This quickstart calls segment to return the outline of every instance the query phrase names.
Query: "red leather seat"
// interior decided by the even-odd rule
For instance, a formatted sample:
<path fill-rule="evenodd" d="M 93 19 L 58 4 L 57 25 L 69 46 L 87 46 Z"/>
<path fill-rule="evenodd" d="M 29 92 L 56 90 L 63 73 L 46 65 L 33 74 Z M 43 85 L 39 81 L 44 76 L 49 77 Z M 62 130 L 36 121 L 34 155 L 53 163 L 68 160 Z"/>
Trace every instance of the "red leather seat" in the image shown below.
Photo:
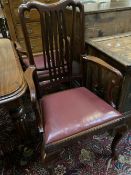
<path fill-rule="evenodd" d="M 47 144 L 59 141 L 63 139 L 67 138 L 76 134 L 95 127 L 104 123 L 108 123 L 108 121 L 117 119 L 117 118 L 121 117 L 121 114 L 101 99 L 85 88 L 82 87 L 78 88 L 72 89 L 45 96 L 40 100 L 41 108 L 44 110 L 43 114 L 45 125 L 44 124 L 45 131 L 44 135 L 45 139 L 45 143 Z"/>

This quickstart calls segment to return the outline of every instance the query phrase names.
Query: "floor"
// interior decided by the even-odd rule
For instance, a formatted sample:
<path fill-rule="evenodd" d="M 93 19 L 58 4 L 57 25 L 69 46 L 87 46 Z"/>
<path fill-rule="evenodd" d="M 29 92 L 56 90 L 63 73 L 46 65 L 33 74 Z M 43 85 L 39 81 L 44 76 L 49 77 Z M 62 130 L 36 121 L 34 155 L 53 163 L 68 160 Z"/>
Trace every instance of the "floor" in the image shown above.
<path fill-rule="evenodd" d="M 117 148 L 118 160 L 110 162 L 110 145 L 112 138 L 109 134 L 105 133 L 102 135 L 95 135 L 74 145 L 70 145 L 69 147 L 62 149 L 60 154 L 54 161 L 50 163 L 47 169 L 45 169 L 39 158 L 39 153 L 36 154 L 36 149 L 34 150 L 33 148 L 25 147 L 23 148 L 23 152 L 19 158 L 17 157 L 18 155 L 14 158 L 18 160 L 20 164 L 18 165 L 20 166 L 13 165 L 11 169 L 6 170 L 3 168 L 1 172 L 2 175 L 131 175 L 131 131 L 129 131 L 121 141 L 118 145 Z M 36 147 L 38 148 L 39 143 Z"/>
<path fill-rule="evenodd" d="M 110 162 L 110 157 L 111 151 L 110 147 L 113 136 L 107 133 L 100 135 L 95 135 L 85 140 L 80 141 L 73 145 L 69 145 L 69 146 L 60 150 L 61 152 L 54 161 L 49 163 L 49 167 L 45 168 L 41 161 L 40 156 L 40 151 L 42 140 L 42 136 L 37 132 L 37 128 L 34 121 L 35 119 L 31 106 L 29 102 L 29 95 L 23 97 L 23 103 L 25 103 L 26 118 L 24 122 L 29 130 L 27 138 L 23 137 L 23 142 L 18 145 L 16 140 L 12 139 L 10 133 L 9 135 L 9 130 L 12 126 L 10 122 L 9 123 L 9 118 L 7 114 L 5 120 L 0 119 L 5 122 L 8 121 L 8 126 L 1 131 L 8 135 L 5 135 L 7 143 L 6 146 L 9 142 L 9 139 L 14 141 L 15 148 L 12 154 L 3 157 L 0 151 L 0 175 L 131 175 L 131 130 L 126 134 L 117 146 L 117 150 L 118 160 Z M 4 134 L 0 133 L 0 141 L 2 142 L 3 135 Z M 0 126 L 2 126 L 0 121 Z M 12 135 L 13 138 L 15 137 Z"/>

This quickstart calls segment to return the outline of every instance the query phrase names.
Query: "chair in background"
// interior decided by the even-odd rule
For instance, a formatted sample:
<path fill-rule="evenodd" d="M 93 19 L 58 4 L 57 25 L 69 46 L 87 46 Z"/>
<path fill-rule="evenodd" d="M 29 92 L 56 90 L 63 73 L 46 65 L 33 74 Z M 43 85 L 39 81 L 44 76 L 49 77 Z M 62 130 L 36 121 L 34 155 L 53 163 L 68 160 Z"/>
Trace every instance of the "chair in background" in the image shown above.
<path fill-rule="evenodd" d="M 98 133 L 98 131 L 106 131 L 110 128 L 115 128 L 115 126 L 120 126 L 120 124 L 123 124 L 124 117 L 116 110 L 112 106 L 108 104 L 86 88 L 85 87 L 81 87 L 65 90 L 48 95 L 45 96 L 46 89 L 45 87 L 53 88 L 57 86 L 61 87 L 62 83 L 69 82 L 71 83 L 76 77 L 72 76 L 72 62 L 74 55 L 74 40 L 73 36 L 74 32 L 73 30 L 69 38 L 67 34 L 67 25 L 65 16 L 66 10 L 72 9 L 72 14 L 75 19 L 79 10 L 80 12 L 81 24 L 83 29 L 84 24 L 83 22 L 84 18 L 83 14 L 84 10 L 83 5 L 79 2 L 72 0 L 67 0 L 65 1 L 60 1 L 56 3 L 48 5 L 37 2 L 30 2 L 24 5 L 20 5 L 19 12 L 22 26 L 26 44 L 27 48 L 28 56 L 31 64 L 25 72 L 25 77 L 29 87 L 31 97 L 32 105 L 34 109 L 36 114 L 37 120 L 43 127 L 43 139 L 44 159 L 47 154 L 57 150 L 63 146 L 86 137 L 91 134 Z M 46 68 L 39 71 L 44 71 L 44 76 L 46 76 L 46 72 L 48 69 L 48 84 L 44 79 L 42 87 L 39 77 L 38 70 L 35 64 L 30 42 L 27 31 L 26 22 L 24 16 L 26 10 L 30 11 L 33 9 L 37 9 L 40 15 L 41 23 L 42 38 L 43 50 L 43 64 Z M 109 89 L 112 91 L 113 87 L 117 86 L 121 82 L 123 77 L 120 72 L 99 59 L 94 57 L 81 56 L 81 65 L 83 65 L 80 77 L 84 85 L 84 80 L 86 80 L 85 67 L 89 62 L 97 65 L 109 71 L 118 76 L 118 81 L 113 81 L 113 86 Z M 112 156 L 115 156 L 115 147 L 121 135 L 116 134 L 112 143 L 111 150 L 112 148 Z M 80 45 L 82 46 L 80 50 L 83 55 L 84 43 L 84 33 L 82 29 L 81 34 L 81 41 Z M 112 99 L 108 100 L 112 102 Z M 55 23 L 53 22 L 55 18 Z"/>

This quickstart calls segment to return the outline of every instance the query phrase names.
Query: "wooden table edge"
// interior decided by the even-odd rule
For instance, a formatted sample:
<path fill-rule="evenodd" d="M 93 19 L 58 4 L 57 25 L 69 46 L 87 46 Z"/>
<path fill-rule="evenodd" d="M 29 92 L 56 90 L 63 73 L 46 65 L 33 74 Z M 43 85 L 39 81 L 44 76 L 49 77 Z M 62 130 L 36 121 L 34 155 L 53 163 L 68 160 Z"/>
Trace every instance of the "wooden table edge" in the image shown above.
<path fill-rule="evenodd" d="M 25 81 L 20 88 L 16 91 L 15 92 L 8 95 L 4 96 L 0 98 L 0 104 L 4 104 L 8 102 L 10 102 L 17 99 L 23 95 L 26 91 L 27 89 L 27 85 Z"/>

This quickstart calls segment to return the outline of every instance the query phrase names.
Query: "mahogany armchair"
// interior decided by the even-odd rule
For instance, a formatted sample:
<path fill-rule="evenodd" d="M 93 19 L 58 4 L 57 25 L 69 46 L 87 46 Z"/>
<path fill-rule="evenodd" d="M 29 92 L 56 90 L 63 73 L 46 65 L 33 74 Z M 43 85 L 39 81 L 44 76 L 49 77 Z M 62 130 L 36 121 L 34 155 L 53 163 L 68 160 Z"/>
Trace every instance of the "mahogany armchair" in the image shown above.
<path fill-rule="evenodd" d="M 112 155 L 111 153 L 112 158 L 116 158 L 115 148 L 118 142 L 121 138 L 126 130 L 126 127 L 124 121 L 125 118 L 116 110 L 112 106 L 108 104 L 93 93 L 84 87 L 80 87 L 67 90 L 65 90 L 48 95 L 42 96 L 39 99 L 37 96 L 37 88 L 38 83 L 33 81 L 36 75 L 36 66 L 30 66 L 25 72 L 25 78 L 29 86 L 30 91 L 31 101 L 35 111 L 38 123 L 40 127 L 42 126 L 44 131 L 43 134 L 43 139 L 44 159 L 48 153 L 54 152 L 63 146 L 70 145 L 68 144 L 84 138 L 93 134 L 95 134 L 108 131 L 109 129 L 113 129 L 117 131 L 111 145 Z M 122 76 L 119 71 L 110 66 L 98 58 L 94 57 L 83 57 L 85 65 L 85 60 L 90 62 L 112 72 L 115 75 L 117 75 L 117 79 L 116 82 L 111 80 L 109 81 L 114 83 L 109 88 L 117 87 L 122 80 Z M 112 97 L 107 95 L 107 99 L 113 104 Z"/>
<path fill-rule="evenodd" d="M 48 5 L 37 2 L 31 2 L 20 6 L 19 11 L 27 48 L 28 56 L 30 60 L 30 65 L 25 72 L 25 77 L 29 87 L 32 105 L 36 113 L 38 124 L 42 125 L 44 131 L 43 134 L 43 140 L 44 156 L 49 153 L 57 149 L 62 146 L 64 146 L 79 139 L 86 137 L 86 136 L 102 130 L 107 130 L 107 128 L 112 128 L 123 123 L 123 116 L 116 110 L 112 106 L 108 104 L 86 88 L 85 87 L 81 87 L 65 90 L 48 95 L 45 95 L 46 91 L 46 88 L 54 88 L 68 82 L 71 86 L 73 80 L 78 77 L 72 76 L 72 61 L 74 57 L 74 33 L 73 29 L 69 39 L 66 31 L 67 27 L 65 16 L 65 11 L 70 8 L 66 8 L 68 7 L 72 8 L 72 14 L 75 19 L 78 11 L 82 12 L 78 15 L 82 22 L 81 21 L 82 30 L 84 25 L 83 20 L 84 19 L 83 12 L 84 12 L 83 5 L 79 2 L 72 0 L 67 0 L 65 1 L 60 1 L 56 3 Z M 43 71 L 45 76 L 48 69 L 49 78 L 47 82 L 46 79 L 40 80 L 39 77 L 38 69 L 35 64 L 30 43 L 27 32 L 26 24 L 24 18 L 24 13 L 26 10 L 30 10 L 33 8 L 37 9 L 40 14 L 41 22 L 42 39 L 43 47 L 43 63 L 47 69 L 39 69 L 39 71 Z M 116 81 L 111 81 L 110 92 L 116 86 L 120 84 L 123 78 L 120 72 L 106 63 L 97 58 L 93 57 L 81 56 L 81 65 L 83 65 L 83 68 L 79 77 L 82 81 L 84 86 L 86 77 L 85 65 L 92 63 L 112 72 L 116 76 L 118 77 Z M 111 147 L 112 149 L 112 157 L 115 153 L 115 146 L 120 138 L 118 134 L 115 137 Z M 84 48 L 84 30 L 81 31 L 80 52 L 83 53 Z M 55 17 L 55 24 L 52 22 Z M 107 102 L 109 99 L 113 96 L 109 96 Z"/>

